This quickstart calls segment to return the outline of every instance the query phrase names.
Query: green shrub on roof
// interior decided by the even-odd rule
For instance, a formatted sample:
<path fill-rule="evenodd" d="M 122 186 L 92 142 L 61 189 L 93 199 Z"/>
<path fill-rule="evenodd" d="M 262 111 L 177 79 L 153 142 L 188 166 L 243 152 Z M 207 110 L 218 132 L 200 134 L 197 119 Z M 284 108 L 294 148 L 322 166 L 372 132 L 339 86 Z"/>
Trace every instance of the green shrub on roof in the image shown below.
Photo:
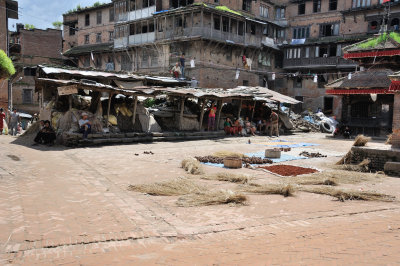
<path fill-rule="evenodd" d="M 216 6 L 215 8 L 218 10 L 232 13 L 237 15 L 242 16 L 242 14 L 241 13 L 230 9 L 226 6 Z"/>
<path fill-rule="evenodd" d="M 4 51 L 0 49 L 0 78 L 7 78 L 14 74 L 16 72 L 13 64 L 11 59 L 8 57 Z"/>
<path fill-rule="evenodd" d="M 382 43 L 387 41 L 389 37 L 396 41 L 396 42 L 400 43 L 400 34 L 395 32 L 392 32 L 388 34 L 386 33 L 384 33 L 377 37 L 369 40 L 365 42 L 358 45 L 359 48 L 365 49 L 369 48 L 373 48 Z"/>

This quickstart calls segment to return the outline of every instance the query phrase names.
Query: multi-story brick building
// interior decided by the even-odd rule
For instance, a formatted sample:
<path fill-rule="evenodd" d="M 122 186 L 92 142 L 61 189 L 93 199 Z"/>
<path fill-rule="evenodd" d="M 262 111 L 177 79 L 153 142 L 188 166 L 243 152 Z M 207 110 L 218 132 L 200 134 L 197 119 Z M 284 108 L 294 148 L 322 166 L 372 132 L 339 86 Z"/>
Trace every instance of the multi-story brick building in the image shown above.
<path fill-rule="evenodd" d="M 114 37 L 114 6 L 112 3 L 108 3 L 88 8 L 81 9 L 74 12 L 70 12 L 63 15 L 64 21 L 64 48 L 63 46 L 64 55 L 75 59 L 76 66 L 85 67 L 91 67 L 101 69 L 115 70 L 114 63 L 113 45 Z"/>
<path fill-rule="evenodd" d="M 325 94 L 325 84 L 356 70 L 358 66 L 354 61 L 342 59 L 342 47 L 367 38 L 372 35 L 379 32 L 384 18 L 384 6 L 380 0 L 291 0 L 287 4 L 287 12 L 289 23 L 287 30 L 288 44 L 283 47 L 284 55 L 283 69 L 287 74 L 287 94 L 303 101 L 303 108 L 310 108 L 315 111 L 318 107 L 323 108 L 327 113 L 331 112 L 339 118 L 341 117 L 341 100 L 337 97 Z M 391 16 L 388 24 L 391 30 L 398 30 L 399 25 L 400 11 L 399 0 L 394 0 L 392 4 Z"/>
<path fill-rule="evenodd" d="M 5 51 L 8 56 L 8 18 L 14 19 L 18 19 L 18 2 L 10 0 L 0 0 L 0 49 Z M 0 107 L 4 108 L 8 108 L 9 81 L 5 80 L 0 83 Z"/>
<path fill-rule="evenodd" d="M 64 36 L 69 35 L 72 28 L 78 27 L 78 31 L 73 32 L 73 37 L 65 37 L 64 55 L 75 56 L 78 61 L 79 66 L 88 66 L 106 69 L 114 65 L 114 70 L 131 71 L 167 74 L 184 52 L 186 60 L 185 76 L 188 78 L 195 77 L 203 87 L 233 87 L 239 85 L 259 85 L 271 80 L 275 65 L 279 65 L 279 60 L 275 60 L 275 56 L 280 53 L 276 44 L 284 39 L 284 33 L 283 28 L 286 22 L 283 12 L 279 9 L 279 14 L 275 16 L 275 6 L 271 1 L 261 2 L 246 1 L 242 3 L 231 4 L 224 0 L 218 3 L 198 3 L 194 1 L 123 1 L 115 0 L 112 5 L 107 4 L 64 15 Z M 106 39 L 100 44 L 94 44 L 94 39 L 90 39 L 85 45 L 84 38 L 88 40 L 83 21 L 100 13 L 110 14 L 114 11 L 115 24 L 111 20 L 109 25 L 101 25 L 97 31 L 108 32 L 114 26 L 114 41 L 112 47 Z M 194 61 L 195 66 L 191 67 L 190 60 Z M 239 77 L 235 78 L 238 69 Z"/>
<path fill-rule="evenodd" d="M 43 30 L 39 29 L 25 30 L 22 24 L 17 24 L 17 31 L 10 34 L 10 53 L 17 71 L 13 78 L 14 82 L 12 86 L 12 106 L 17 108 L 20 111 L 32 114 L 39 111 L 39 95 L 35 91 L 35 82 L 34 80 L 36 65 L 43 64 L 63 64 L 62 55 L 62 30 L 50 29 Z"/>

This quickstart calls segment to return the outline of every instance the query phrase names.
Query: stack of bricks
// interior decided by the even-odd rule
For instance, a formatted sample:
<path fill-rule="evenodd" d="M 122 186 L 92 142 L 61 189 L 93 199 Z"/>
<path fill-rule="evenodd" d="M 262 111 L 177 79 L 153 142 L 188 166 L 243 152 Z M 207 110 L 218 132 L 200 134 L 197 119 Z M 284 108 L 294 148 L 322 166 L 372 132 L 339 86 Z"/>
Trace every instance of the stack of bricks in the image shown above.
<path fill-rule="evenodd" d="M 400 147 L 400 92 L 396 92 L 394 96 L 393 115 L 393 127 L 392 144 L 392 148 L 394 148 L 399 149 Z"/>

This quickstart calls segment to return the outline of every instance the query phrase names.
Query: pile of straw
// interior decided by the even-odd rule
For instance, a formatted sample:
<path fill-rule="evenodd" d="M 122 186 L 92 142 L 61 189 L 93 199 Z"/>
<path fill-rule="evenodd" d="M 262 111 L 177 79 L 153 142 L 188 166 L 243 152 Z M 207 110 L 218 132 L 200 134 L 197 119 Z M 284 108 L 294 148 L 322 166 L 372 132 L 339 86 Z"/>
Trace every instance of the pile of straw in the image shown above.
<path fill-rule="evenodd" d="M 336 166 L 337 169 L 340 169 L 349 171 L 364 172 L 368 172 L 369 170 L 369 164 L 371 163 L 370 159 L 365 159 L 357 165 L 352 165 L 348 164 L 340 165 Z"/>
<path fill-rule="evenodd" d="M 204 170 L 201 164 L 197 159 L 193 158 L 187 158 L 182 161 L 181 166 L 186 171 L 191 174 L 195 175 L 199 175 L 204 173 Z"/>
<path fill-rule="evenodd" d="M 362 135 L 358 135 L 355 139 L 355 143 L 354 141 L 353 146 L 366 146 L 366 144 L 372 139 L 369 137 L 367 137 L 361 134 Z"/>
<path fill-rule="evenodd" d="M 248 157 L 244 155 L 244 154 L 236 152 L 224 151 L 218 151 L 212 154 L 214 155 L 212 156 L 221 158 L 232 157 L 236 157 L 241 158 Z"/>
<path fill-rule="evenodd" d="M 337 184 L 356 184 L 364 182 L 372 181 L 376 181 L 379 177 L 379 176 L 375 174 L 356 172 L 350 172 L 346 170 L 338 169 L 330 170 L 312 174 L 310 175 L 306 175 L 299 177 L 293 177 L 288 180 L 289 181 L 299 185 L 322 185 L 326 180 L 330 180 Z"/>
<path fill-rule="evenodd" d="M 328 195 L 336 198 L 340 201 L 351 200 L 376 201 L 390 202 L 395 200 L 394 196 L 374 192 L 362 191 L 347 190 L 339 189 L 335 189 L 328 187 L 309 187 L 307 188 L 302 188 L 299 190 L 306 192 L 317 194 Z"/>
<path fill-rule="evenodd" d="M 150 184 L 134 185 L 129 185 L 128 190 L 145 193 L 150 195 L 157 196 L 177 196 L 184 195 L 192 193 L 199 193 L 207 191 L 207 188 L 201 186 L 186 178 L 178 178 L 173 180 L 164 182 Z"/>
<path fill-rule="evenodd" d="M 289 184 L 267 184 L 263 185 L 255 184 L 254 183 L 246 186 L 243 186 L 241 190 L 244 192 L 254 193 L 259 194 L 270 195 L 274 194 L 278 195 L 282 195 L 285 197 L 293 196 L 295 190 L 293 186 Z"/>
<path fill-rule="evenodd" d="M 202 179 L 211 180 L 223 181 L 235 183 L 245 184 L 249 182 L 249 181 L 254 178 L 248 175 L 242 174 L 222 173 L 223 172 L 212 175 L 203 176 Z"/>
<path fill-rule="evenodd" d="M 229 190 L 218 190 L 214 191 L 210 191 L 185 195 L 179 198 L 176 205 L 183 207 L 204 206 L 214 205 L 231 204 L 235 205 L 246 203 L 247 197 L 240 193 Z"/>

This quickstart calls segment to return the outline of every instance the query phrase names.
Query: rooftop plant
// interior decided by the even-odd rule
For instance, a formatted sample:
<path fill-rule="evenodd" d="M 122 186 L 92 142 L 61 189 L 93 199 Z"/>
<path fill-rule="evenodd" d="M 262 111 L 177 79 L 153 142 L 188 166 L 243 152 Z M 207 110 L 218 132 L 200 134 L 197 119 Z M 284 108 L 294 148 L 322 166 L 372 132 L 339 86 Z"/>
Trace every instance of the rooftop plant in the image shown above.
<path fill-rule="evenodd" d="M 105 4 L 107 3 L 103 3 L 99 1 L 98 1 L 93 4 L 94 5 L 83 7 L 79 4 L 78 3 L 77 7 L 69 10 L 63 15 L 65 15 L 77 12 L 78 11 L 79 11 L 92 8 L 94 7 L 98 7 L 104 4 Z"/>
<path fill-rule="evenodd" d="M 13 64 L 11 59 L 8 57 L 4 51 L 0 49 L 0 78 L 8 78 L 16 72 Z"/>
<path fill-rule="evenodd" d="M 237 15 L 241 15 L 239 16 L 243 15 L 241 13 L 230 9 L 226 6 L 216 6 L 215 8 L 218 10 L 232 13 Z"/>
<path fill-rule="evenodd" d="M 358 45 L 359 48 L 365 49 L 369 48 L 373 48 L 382 43 L 386 42 L 389 38 L 389 37 L 396 41 L 396 42 L 400 43 L 400 34 L 395 32 L 392 32 L 388 34 L 386 33 L 384 33 L 377 37 L 369 40 L 365 42 Z"/>

